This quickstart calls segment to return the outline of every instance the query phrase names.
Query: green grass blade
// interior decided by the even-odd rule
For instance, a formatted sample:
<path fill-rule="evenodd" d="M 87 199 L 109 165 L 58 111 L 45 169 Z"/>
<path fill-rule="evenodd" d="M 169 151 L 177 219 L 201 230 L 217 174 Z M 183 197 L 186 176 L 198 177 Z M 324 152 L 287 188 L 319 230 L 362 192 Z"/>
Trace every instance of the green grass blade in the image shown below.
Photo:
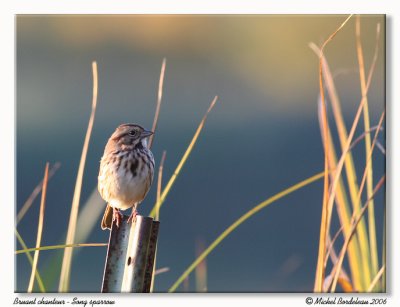
<path fill-rule="evenodd" d="M 350 234 L 346 238 L 343 244 L 338 261 L 337 262 L 332 270 L 333 277 L 331 289 L 332 293 L 336 291 L 336 288 L 343 262 L 344 257 L 352 237 L 355 233 L 357 228 L 358 223 L 360 222 L 368 207 L 370 203 L 370 199 L 368 199 L 363 207 L 361 208 L 360 212 L 353 212 L 352 221 L 353 219 L 352 228 Z M 373 193 L 372 197 L 376 196 L 375 195 L 383 185 L 386 179 L 386 175 L 383 175 L 375 187 Z"/>
<path fill-rule="evenodd" d="M 340 178 L 338 184 L 335 197 L 337 211 L 340 222 L 342 226 L 344 238 L 350 232 L 351 226 L 351 215 L 349 202 L 342 178 Z M 348 258 L 350 266 L 351 273 L 353 285 L 351 285 L 357 289 L 361 289 L 361 283 L 363 270 L 360 261 L 361 253 L 357 236 L 354 236 L 349 245 L 348 252 Z M 337 158 L 336 153 L 332 139 L 330 131 L 328 131 L 329 152 L 328 153 L 329 169 L 335 169 L 337 164 Z M 333 181 L 333 173 L 330 173 L 331 180 Z M 325 269 L 326 267 L 326 259 L 325 261 Z"/>
<path fill-rule="evenodd" d="M 19 233 L 17 229 L 15 229 L 15 232 L 17 239 L 22 247 L 24 249 L 20 252 L 23 253 L 25 253 L 29 262 L 30 262 L 31 266 L 33 266 L 33 259 L 29 251 L 28 250 L 27 246 L 21 235 Z M 37 283 L 39 287 L 39 290 L 43 293 L 47 292 L 46 291 L 42 278 L 37 268 L 35 271 L 35 275 Z"/>
<path fill-rule="evenodd" d="M 352 206 L 348 202 L 338 202 L 336 208 L 340 218 L 340 221 L 344 229 L 344 234 L 348 233 L 351 227 L 350 222 L 351 211 L 354 210 L 359 211 L 361 207 L 361 203 L 357 197 L 359 190 L 357 176 L 351 151 L 348 151 L 345 157 L 344 165 L 346 173 L 347 182 Z M 330 68 L 325 57 L 323 55 L 322 60 L 323 71 L 322 70 L 326 88 L 329 96 L 340 142 L 341 149 L 344 150 L 348 135 L 341 109 L 340 102 Z M 350 268 L 355 289 L 359 291 L 363 290 L 363 275 L 364 271 L 360 262 L 361 249 L 359 242 L 363 240 L 364 242 L 367 235 L 365 222 L 363 219 L 359 225 L 357 234 L 358 238 L 354 237 L 349 247 L 349 256 L 351 260 Z M 310 47 L 318 56 L 321 51 L 315 44 L 311 43 Z M 330 150 L 334 150 L 334 148 L 330 146 Z M 332 173 L 331 175 L 331 180 L 333 180 Z"/>
<path fill-rule="evenodd" d="M 371 281 L 371 251 L 369 247 L 369 238 L 366 229 L 364 218 L 362 215 L 359 226 L 357 229 L 357 234 L 359 237 L 360 248 L 362 255 L 361 259 L 362 265 L 363 277 L 362 275 L 361 286 L 362 288 L 356 290 L 363 291 L 368 287 Z M 349 151 L 349 146 L 354 135 L 355 128 L 366 103 L 366 96 L 363 95 L 349 134 L 345 140 L 345 144 L 341 146 L 344 154 L 340 159 L 337 170 L 331 185 L 331 191 L 328 203 L 328 207 L 331 207 L 334 199 L 339 177 L 344 163 L 346 168 L 346 158 Z M 352 187 L 356 187 L 356 182 L 349 182 L 349 186 L 353 203 L 353 209 L 356 213 L 360 212 L 360 201 L 352 191 Z M 368 80 L 366 83 L 364 94 L 368 92 L 376 62 L 376 57 L 374 57 L 369 71 Z M 318 53 L 321 54 L 322 50 Z"/>
<path fill-rule="evenodd" d="M 42 234 L 43 232 L 44 216 L 46 200 L 47 188 L 48 179 L 49 163 L 46 163 L 43 181 L 43 183 L 41 199 L 40 207 L 38 224 L 37 231 L 36 248 L 39 248 L 41 244 Z M 37 269 L 37 265 L 39 260 L 39 250 L 35 250 L 32 265 L 31 275 L 27 291 L 28 293 L 32 293 Z"/>
<path fill-rule="evenodd" d="M 169 192 L 180 172 L 183 166 L 187 160 L 205 124 L 208 115 L 213 108 L 219 97 L 215 96 L 203 118 L 198 127 L 189 145 L 174 172 L 164 189 L 159 199 L 154 206 L 150 213 L 150 217 L 154 217 L 157 209 L 160 209 L 166 198 Z"/>
<path fill-rule="evenodd" d="M 366 157 L 369 157 L 372 150 L 371 146 L 370 122 L 369 113 L 367 91 L 367 86 L 366 81 L 364 59 L 361 41 L 361 33 L 360 16 L 358 15 L 356 19 L 356 46 L 359 65 L 359 70 L 361 90 L 362 97 L 366 100 L 363 110 L 364 124 L 364 129 L 366 133 L 365 140 L 365 145 Z M 374 201 L 370 198 L 373 192 L 373 170 L 372 159 L 367 170 L 367 199 L 371 199 L 371 203 L 368 209 L 368 224 L 371 261 L 371 275 L 373 276 L 377 275 L 379 265 L 378 260 L 378 254 L 376 236 Z M 380 27 L 378 23 L 375 53 L 372 63 L 376 61 L 379 46 L 378 41 L 380 31 Z"/>
<path fill-rule="evenodd" d="M 324 172 L 321 172 L 298 183 L 278 193 L 257 205 L 242 216 L 232 224 L 217 237 L 199 256 L 184 272 L 178 279 L 170 288 L 167 292 L 174 292 L 177 288 L 188 276 L 209 254 L 231 233 L 239 226 L 248 219 L 259 211 L 266 207 L 272 203 L 295 191 L 316 181 L 320 179 L 324 176 Z"/>
<path fill-rule="evenodd" d="M 368 156 L 366 156 L 366 164 L 360 186 L 360 190 L 359 192 L 358 199 L 361 200 L 361 194 L 368 177 L 368 170 L 369 170 L 372 163 L 372 157 L 373 151 L 377 142 L 377 140 L 379 133 L 379 129 L 382 125 L 385 117 L 385 111 L 383 111 L 380 118 L 378 125 L 378 129 L 376 130 L 373 141 L 371 145 L 370 150 Z M 371 195 L 368 199 L 370 203 L 368 207 L 368 214 L 370 214 L 370 206 L 371 206 L 375 203 L 371 201 L 373 197 L 372 198 L 372 193 Z M 372 266 L 372 262 L 370 262 L 370 272 L 374 272 L 374 270 Z M 371 283 L 372 275 L 371 277 L 365 289 L 367 289 L 367 288 Z M 377 275 L 378 269 L 377 272 L 373 276 Z M 365 282 L 367 282 L 368 281 L 366 278 Z M 374 231 L 374 235 L 376 235 L 375 233 Z"/>
<path fill-rule="evenodd" d="M 368 288 L 366 292 L 374 292 L 374 289 L 380 289 L 376 287 L 379 283 L 379 279 L 380 280 L 383 275 L 384 277 L 384 273 L 386 270 L 386 266 L 384 265 L 377 273 L 373 280 L 372 280 L 371 284 Z M 377 292 L 376 290 L 375 292 Z"/>
<path fill-rule="evenodd" d="M 48 250 L 63 249 L 68 248 L 87 247 L 101 247 L 106 246 L 109 244 L 107 243 L 76 243 L 72 244 L 67 244 L 57 245 L 43 246 L 36 248 L 27 248 L 25 244 L 24 249 L 15 251 L 16 255 L 33 251 L 39 250 L 41 251 Z"/>

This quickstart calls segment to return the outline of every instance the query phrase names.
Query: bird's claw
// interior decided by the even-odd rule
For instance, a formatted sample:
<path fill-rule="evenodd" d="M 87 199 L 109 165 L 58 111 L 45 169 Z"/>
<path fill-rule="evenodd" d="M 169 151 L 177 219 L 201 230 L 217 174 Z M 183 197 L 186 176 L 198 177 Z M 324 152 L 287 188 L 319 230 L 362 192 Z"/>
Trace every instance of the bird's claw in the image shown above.
<path fill-rule="evenodd" d="M 117 227 L 118 229 L 119 227 L 122 222 L 122 214 L 119 210 L 114 208 L 113 215 L 113 220 L 115 223 Z"/>
<path fill-rule="evenodd" d="M 137 213 L 138 215 L 137 210 L 133 209 L 131 215 L 129 217 L 127 222 L 130 223 L 135 221 L 136 219 Z"/>

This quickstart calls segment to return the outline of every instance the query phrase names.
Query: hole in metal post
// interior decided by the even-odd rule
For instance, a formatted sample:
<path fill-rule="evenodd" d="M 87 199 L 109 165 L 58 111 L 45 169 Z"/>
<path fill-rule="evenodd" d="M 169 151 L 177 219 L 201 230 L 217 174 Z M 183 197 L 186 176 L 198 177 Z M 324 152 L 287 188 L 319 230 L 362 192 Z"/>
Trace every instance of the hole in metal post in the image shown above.
<path fill-rule="evenodd" d="M 127 263 L 128 267 L 131 263 L 131 259 L 132 261 L 131 257 L 129 257 Z"/>

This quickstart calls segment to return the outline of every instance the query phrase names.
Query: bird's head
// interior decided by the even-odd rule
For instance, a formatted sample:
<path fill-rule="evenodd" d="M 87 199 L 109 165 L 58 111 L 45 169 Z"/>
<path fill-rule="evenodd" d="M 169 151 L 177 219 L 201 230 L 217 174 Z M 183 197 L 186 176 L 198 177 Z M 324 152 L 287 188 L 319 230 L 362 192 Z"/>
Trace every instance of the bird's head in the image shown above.
<path fill-rule="evenodd" d="M 127 123 L 129 124 L 123 124 L 118 127 L 117 128 L 112 135 L 110 139 L 117 147 L 124 149 L 132 149 L 141 146 L 147 148 L 148 146 L 148 139 L 154 132 L 146 130 L 138 124 L 133 124 Z"/>

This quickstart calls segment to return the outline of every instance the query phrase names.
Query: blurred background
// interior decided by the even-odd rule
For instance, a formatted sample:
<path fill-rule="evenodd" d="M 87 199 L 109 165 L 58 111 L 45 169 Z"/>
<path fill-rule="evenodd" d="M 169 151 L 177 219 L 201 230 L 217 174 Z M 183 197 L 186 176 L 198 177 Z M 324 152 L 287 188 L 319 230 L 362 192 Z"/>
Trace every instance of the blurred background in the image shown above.
<path fill-rule="evenodd" d="M 91 108 L 92 84 L 91 61 L 98 62 L 99 88 L 98 106 L 84 174 L 76 242 L 108 242 L 109 232 L 100 230 L 100 219 L 105 207 L 96 190 L 99 164 L 107 139 L 119 124 L 133 121 L 151 129 L 154 114 L 162 58 L 167 58 L 162 108 L 152 150 L 158 166 L 163 150 L 167 151 L 163 179 L 164 185 L 172 174 L 214 96 L 219 98 L 193 151 L 161 210 L 161 225 L 158 245 L 157 268 L 168 267 L 169 271 L 155 276 L 155 291 L 165 292 L 192 262 L 201 246 L 207 246 L 227 227 L 255 205 L 283 189 L 323 170 L 324 159 L 317 113 L 318 83 L 318 58 L 308 45 L 311 41 L 319 45 L 346 19 L 345 15 L 180 15 L 123 15 L 119 16 L 87 15 L 18 15 L 16 19 L 17 80 L 16 95 L 17 174 L 16 213 L 43 177 L 45 162 L 61 162 L 61 167 L 49 182 L 42 245 L 64 244 L 78 165 Z M 323 181 L 318 181 L 267 207 L 238 228 L 207 257 L 206 288 L 209 292 L 312 292 L 316 265 L 321 212 Z M 349 130 L 361 97 L 355 41 L 355 19 L 351 20 L 326 48 L 327 59 L 333 72 Z M 106 247 L 76 248 L 72 265 L 71 292 L 100 292 L 106 252 Z M 379 41 L 379 57 L 369 93 L 371 126 L 376 125 L 385 106 L 385 31 Z M 39 268 L 48 291 L 57 291 L 62 251 L 42 251 L 39 260 Z M 376 25 L 379 21 L 384 30 L 385 17 L 369 15 L 361 17 L 361 30 L 367 71 L 371 62 L 375 46 Z M 40 196 L 19 225 L 18 229 L 29 247 L 35 246 Z M 16 257 L 16 292 L 26 292 L 31 268 L 24 254 Z M 376 197 L 378 243 L 382 240 L 383 189 Z M 156 189 L 155 183 L 139 209 L 140 214 L 148 215 L 155 201 Z M 353 149 L 360 178 L 365 164 L 364 143 Z M 378 152 L 374 154 L 375 183 L 384 171 L 384 156 Z M 194 273 L 178 291 L 199 291 Z M 356 136 L 363 132 L 360 124 Z"/>

